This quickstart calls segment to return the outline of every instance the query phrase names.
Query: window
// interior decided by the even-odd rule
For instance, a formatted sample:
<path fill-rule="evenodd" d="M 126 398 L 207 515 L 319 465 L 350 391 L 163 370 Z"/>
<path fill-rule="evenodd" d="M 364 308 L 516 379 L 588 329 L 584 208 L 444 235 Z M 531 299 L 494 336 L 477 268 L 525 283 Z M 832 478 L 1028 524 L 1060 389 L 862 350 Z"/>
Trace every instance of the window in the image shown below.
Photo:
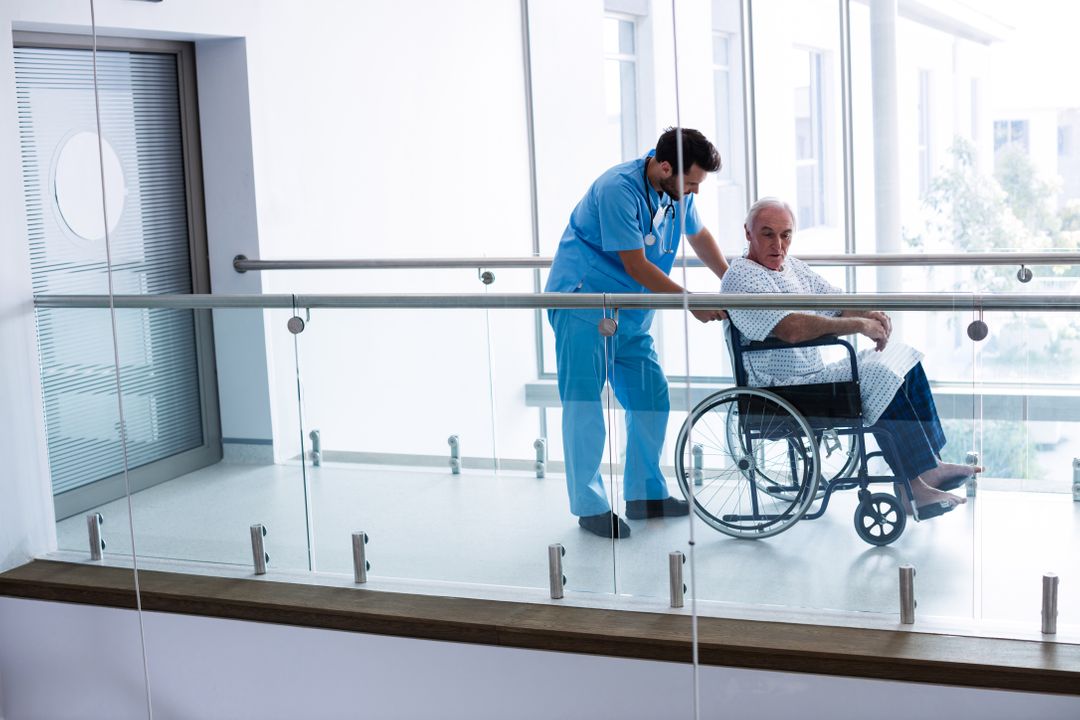
<path fill-rule="evenodd" d="M 730 63 L 731 37 L 728 33 L 713 32 L 713 67 L 715 110 L 715 145 L 720 153 L 723 163 L 721 170 L 716 174 L 717 179 L 730 182 L 732 178 L 732 128 L 731 67 Z"/>
<path fill-rule="evenodd" d="M 641 150 L 638 143 L 636 24 L 631 16 L 608 14 L 604 21 L 605 97 L 608 143 L 613 164 L 637 157 Z"/>
<path fill-rule="evenodd" d="M 1026 153 L 1029 149 L 1029 129 L 1027 120 L 1000 120 L 994 122 L 994 146 L 995 152 L 1009 145 L 1013 145 L 1020 148 Z"/>
<path fill-rule="evenodd" d="M 109 313 L 95 309 L 39 308 L 36 315 L 50 470 L 58 519 L 124 496 L 123 472 L 126 459 L 132 492 L 217 462 L 222 457 L 208 316 L 192 311 L 127 310 L 117 314 L 115 332 L 121 348 L 120 363 L 127 441 L 127 458 L 121 453 L 112 345 Z M 198 152 L 191 127 L 197 116 L 188 80 L 194 72 L 192 47 L 178 42 L 100 40 L 95 69 L 107 91 L 101 93 L 101 147 L 107 191 L 108 229 L 113 249 L 113 279 L 117 294 L 184 294 L 209 290 L 202 216 L 192 211 L 189 193 L 201 193 L 201 181 L 188 159 Z M 15 66 L 27 214 L 36 219 L 28 233 L 34 294 L 106 293 L 109 287 L 103 253 L 106 226 L 102 218 L 92 52 L 76 40 L 59 43 L 30 34 L 17 36 Z"/>
<path fill-rule="evenodd" d="M 794 98 L 796 181 L 796 212 L 798 216 L 798 228 L 808 228 L 825 224 L 825 198 L 824 139 L 822 109 L 822 53 L 814 50 L 794 49 L 793 68 L 795 73 Z"/>
<path fill-rule="evenodd" d="M 930 142 L 931 124 L 931 113 L 930 106 L 931 84 L 930 71 L 920 69 L 918 87 L 918 156 L 919 190 L 920 195 L 925 195 L 930 186 L 932 167 Z"/>

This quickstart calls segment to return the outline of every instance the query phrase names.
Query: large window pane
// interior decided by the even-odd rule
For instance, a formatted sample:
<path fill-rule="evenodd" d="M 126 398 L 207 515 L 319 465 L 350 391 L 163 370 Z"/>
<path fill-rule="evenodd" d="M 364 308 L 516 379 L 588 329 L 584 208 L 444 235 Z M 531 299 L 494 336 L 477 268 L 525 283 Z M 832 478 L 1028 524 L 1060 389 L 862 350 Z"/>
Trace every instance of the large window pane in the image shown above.
<path fill-rule="evenodd" d="M 753 5 L 756 148 L 758 196 L 779 196 L 794 206 L 801 242 L 817 253 L 835 253 L 845 251 L 843 212 L 842 121 L 840 99 L 840 59 L 839 4 L 830 0 L 796 2 L 789 0 L 768 0 Z"/>

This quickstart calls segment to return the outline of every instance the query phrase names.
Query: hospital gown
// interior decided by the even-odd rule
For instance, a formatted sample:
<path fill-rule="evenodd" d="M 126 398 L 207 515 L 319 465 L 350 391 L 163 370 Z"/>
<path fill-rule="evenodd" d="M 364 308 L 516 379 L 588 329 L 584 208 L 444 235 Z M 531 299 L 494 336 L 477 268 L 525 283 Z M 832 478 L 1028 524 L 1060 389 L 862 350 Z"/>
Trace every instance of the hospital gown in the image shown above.
<path fill-rule="evenodd" d="M 852 376 L 848 357 L 827 364 L 823 361 L 820 347 L 774 350 L 743 355 L 749 384 L 760 387 L 850 381 Z M 904 381 L 905 376 L 923 357 L 922 353 L 905 344 L 891 340 L 883 351 L 879 352 L 872 347 L 857 354 L 864 419 L 868 425 L 876 423 Z M 796 258 L 787 257 L 782 270 L 774 271 L 746 258 L 734 258 L 722 281 L 722 292 L 728 293 L 838 294 L 842 292 Z M 766 339 L 781 320 L 796 310 L 767 308 L 763 309 L 729 309 L 731 319 L 747 341 L 761 341 Z M 800 312 L 836 317 L 841 312 L 834 310 Z"/>

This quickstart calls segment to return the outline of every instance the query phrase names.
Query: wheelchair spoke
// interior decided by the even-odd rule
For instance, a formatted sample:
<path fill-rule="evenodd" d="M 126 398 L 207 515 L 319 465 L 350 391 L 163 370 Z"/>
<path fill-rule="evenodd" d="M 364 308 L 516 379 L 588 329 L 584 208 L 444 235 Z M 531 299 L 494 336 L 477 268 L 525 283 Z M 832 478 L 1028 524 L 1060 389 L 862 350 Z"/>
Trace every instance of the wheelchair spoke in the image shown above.
<path fill-rule="evenodd" d="M 694 511 L 713 527 L 736 537 L 767 537 L 783 530 L 804 515 L 813 499 L 821 434 L 813 432 L 802 418 L 782 399 L 763 391 L 746 388 L 733 388 L 713 395 L 693 410 L 679 437 L 676 458 L 677 479 L 687 498 L 692 498 Z M 695 491 L 690 486 L 696 474 L 699 486 Z"/>

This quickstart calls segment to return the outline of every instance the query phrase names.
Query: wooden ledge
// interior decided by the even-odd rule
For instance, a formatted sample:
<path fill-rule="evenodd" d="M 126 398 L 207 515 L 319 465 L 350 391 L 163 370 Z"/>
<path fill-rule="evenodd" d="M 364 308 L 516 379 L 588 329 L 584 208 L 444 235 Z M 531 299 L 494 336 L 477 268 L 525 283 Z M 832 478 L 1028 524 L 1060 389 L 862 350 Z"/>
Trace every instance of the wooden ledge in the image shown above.
<path fill-rule="evenodd" d="M 415 638 L 687 663 L 691 661 L 690 620 L 686 615 L 578 608 L 569 606 L 425 596 L 367 590 L 148 571 L 139 574 L 144 610 Z M 699 657 L 701 664 L 986 688 L 1080 695 L 1080 645 L 755 621 L 703 618 L 699 620 Z M 0 595 L 15 597 L 133 609 L 135 605 L 133 574 L 129 569 L 39 560 L 0 574 Z"/>

